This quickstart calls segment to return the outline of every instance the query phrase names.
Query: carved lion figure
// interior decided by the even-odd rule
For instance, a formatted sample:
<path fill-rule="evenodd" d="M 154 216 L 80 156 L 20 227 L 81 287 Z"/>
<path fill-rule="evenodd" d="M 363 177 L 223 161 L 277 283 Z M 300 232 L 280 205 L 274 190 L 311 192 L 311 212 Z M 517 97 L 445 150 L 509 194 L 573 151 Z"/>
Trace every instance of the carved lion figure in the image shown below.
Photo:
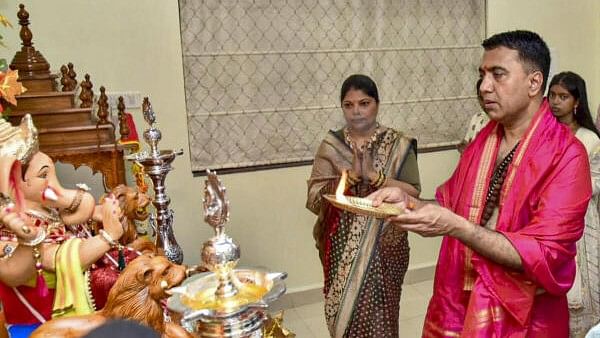
<path fill-rule="evenodd" d="M 149 254 L 144 254 L 131 262 L 121 274 L 109 294 L 106 306 L 102 310 L 90 315 L 83 316 L 62 318 L 49 321 L 40 326 L 30 337 L 35 338 L 77 338 L 82 337 L 96 327 L 102 324 L 108 319 L 115 318 L 134 320 L 150 327 L 162 334 L 162 338 L 194 338 L 191 334 L 175 323 L 164 321 L 162 301 L 168 297 L 166 290 L 178 285 L 185 279 L 186 275 L 184 266 L 177 265 L 168 261 L 166 257 Z"/>

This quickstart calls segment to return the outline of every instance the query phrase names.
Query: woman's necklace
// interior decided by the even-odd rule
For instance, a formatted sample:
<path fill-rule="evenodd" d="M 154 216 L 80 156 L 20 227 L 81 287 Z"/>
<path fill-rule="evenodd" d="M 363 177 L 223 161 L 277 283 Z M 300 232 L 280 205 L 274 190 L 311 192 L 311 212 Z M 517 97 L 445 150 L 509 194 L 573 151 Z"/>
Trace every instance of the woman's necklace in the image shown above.
<path fill-rule="evenodd" d="M 373 132 L 366 142 L 363 143 L 359 148 L 360 151 L 364 151 L 366 149 L 371 149 L 373 143 L 376 142 L 378 135 L 379 137 L 380 131 L 380 127 L 379 123 L 377 123 Z M 350 131 L 348 127 L 345 127 L 343 130 L 345 142 L 349 145 L 352 150 L 355 144 L 355 143 L 350 134 Z"/>

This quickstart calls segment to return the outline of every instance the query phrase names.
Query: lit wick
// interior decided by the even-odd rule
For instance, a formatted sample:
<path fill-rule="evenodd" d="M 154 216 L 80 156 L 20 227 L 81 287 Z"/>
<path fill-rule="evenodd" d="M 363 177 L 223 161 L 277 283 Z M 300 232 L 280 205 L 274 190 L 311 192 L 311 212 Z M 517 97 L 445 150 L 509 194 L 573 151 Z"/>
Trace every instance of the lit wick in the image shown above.
<path fill-rule="evenodd" d="M 347 170 L 343 170 L 339 183 L 336 190 L 335 197 L 336 200 L 341 203 L 350 204 L 356 206 L 368 207 L 372 207 L 372 201 L 366 198 L 350 197 L 345 196 L 344 193 L 348 174 Z"/>

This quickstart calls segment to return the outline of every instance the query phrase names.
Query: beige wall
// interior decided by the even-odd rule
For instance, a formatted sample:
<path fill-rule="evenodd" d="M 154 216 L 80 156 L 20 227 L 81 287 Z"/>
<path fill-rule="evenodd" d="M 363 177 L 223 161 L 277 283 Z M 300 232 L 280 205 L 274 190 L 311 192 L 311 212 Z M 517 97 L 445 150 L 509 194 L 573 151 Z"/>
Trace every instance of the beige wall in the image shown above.
<path fill-rule="evenodd" d="M 192 178 L 187 152 L 188 148 L 177 1 L 171 0 L 90 1 L 84 0 L 29 0 L 26 4 L 29 11 L 35 46 L 44 54 L 55 70 L 70 60 L 75 64 L 79 80 L 87 71 L 91 76 L 96 89 L 103 84 L 110 91 L 137 90 L 151 98 L 163 136 L 162 148 L 183 148 L 186 154 L 175 161 L 175 170 L 167 179 L 167 193 L 171 196 L 175 217 L 176 235 L 185 252 L 187 264 L 198 262 L 200 245 L 212 234 L 202 220 L 202 178 Z M 232 210 L 228 232 L 242 247 L 242 266 L 262 266 L 289 272 L 288 285 L 292 291 L 320 286 L 321 274 L 311 235 L 314 216 L 304 209 L 306 181 L 310 170 L 309 166 L 220 176 L 228 189 Z M 572 8 L 572 2 L 553 0 L 520 1 L 514 0 L 489 0 L 489 33 L 517 27 L 538 30 L 558 53 L 561 64 L 581 73 L 588 81 L 591 92 L 600 93 L 600 76 L 591 56 L 600 54 L 598 1 L 581 0 L 576 8 Z M 433 197 L 434 187 L 449 176 L 458 158 L 456 151 L 420 154 L 419 161 L 425 197 Z M 411 236 L 411 269 L 434 265 L 439 247 L 439 239 L 427 239 Z M 9 47 L 4 54 L 10 59 L 19 46 L 18 29 L 2 31 Z M 17 1 L 2 1 L 0 11 L 16 24 Z M 144 129 L 138 115 L 138 130 Z M 600 99 L 597 95 L 592 100 L 596 106 Z"/>

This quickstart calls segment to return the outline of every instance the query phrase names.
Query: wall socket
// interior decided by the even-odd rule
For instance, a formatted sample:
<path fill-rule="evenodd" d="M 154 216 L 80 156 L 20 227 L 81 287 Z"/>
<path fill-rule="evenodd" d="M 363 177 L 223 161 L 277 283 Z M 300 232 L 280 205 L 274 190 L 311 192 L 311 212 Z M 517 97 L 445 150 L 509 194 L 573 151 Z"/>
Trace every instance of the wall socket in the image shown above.
<path fill-rule="evenodd" d="M 124 98 L 124 102 L 126 109 L 124 110 L 132 109 L 141 108 L 142 102 L 142 94 L 138 91 L 124 91 L 120 92 L 106 92 L 108 99 L 109 107 L 111 111 L 116 112 L 117 110 L 118 97 L 121 96 Z"/>

